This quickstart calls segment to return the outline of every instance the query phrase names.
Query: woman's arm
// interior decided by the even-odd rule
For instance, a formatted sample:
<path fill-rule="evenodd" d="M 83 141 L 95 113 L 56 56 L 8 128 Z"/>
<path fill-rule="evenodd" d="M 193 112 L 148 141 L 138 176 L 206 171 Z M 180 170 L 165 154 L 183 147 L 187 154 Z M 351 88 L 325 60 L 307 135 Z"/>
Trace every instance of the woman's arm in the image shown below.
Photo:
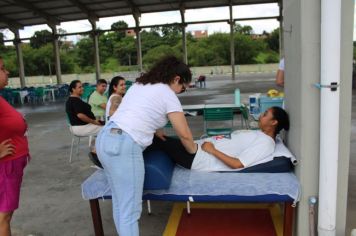
<path fill-rule="evenodd" d="M 284 87 L 284 71 L 279 69 L 277 72 L 276 77 L 276 84 L 281 87 Z"/>
<path fill-rule="evenodd" d="M 192 135 L 183 112 L 173 112 L 168 114 L 168 117 L 177 135 L 180 139 L 183 145 L 188 153 L 192 154 L 196 153 L 197 149 L 197 144 L 194 143 Z"/>
<path fill-rule="evenodd" d="M 111 101 L 111 105 L 109 111 L 109 116 L 111 117 L 117 109 L 120 104 L 122 100 L 122 97 L 120 96 L 114 96 L 109 100 Z"/>
<path fill-rule="evenodd" d="M 231 168 L 235 169 L 239 168 L 243 168 L 244 166 L 241 161 L 237 158 L 232 157 L 227 155 L 222 152 L 221 152 L 215 148 L 214 144 L 213 144 L 210 142 L 204 142 L 202 145 L 202 149 L 206 152 L 212 155 L 218 159 Z"/>
<path fill-rule="evenodd" d="M 98 120 L 92 119 L 90 118 L 86 115 L 82 113 L 78 113 L 77 116 L 78 118 L 84 122 L 89 123 L 96 125 L 102 125 Z"/>

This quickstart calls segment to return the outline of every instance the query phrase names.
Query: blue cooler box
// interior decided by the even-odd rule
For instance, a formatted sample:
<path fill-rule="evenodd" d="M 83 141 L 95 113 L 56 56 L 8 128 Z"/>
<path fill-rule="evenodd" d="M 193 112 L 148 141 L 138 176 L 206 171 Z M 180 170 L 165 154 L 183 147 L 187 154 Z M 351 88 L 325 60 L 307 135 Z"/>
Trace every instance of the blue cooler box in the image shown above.
<path fill-rule="evenodd" d="M 275 106 L 283 108 L 283 102 L 284 98 L 282 97 L 273 97 L 261 96 L 259 100 L 260 107 L 260 111 L 261 113 L 265 112 L 268 108 Z"/>

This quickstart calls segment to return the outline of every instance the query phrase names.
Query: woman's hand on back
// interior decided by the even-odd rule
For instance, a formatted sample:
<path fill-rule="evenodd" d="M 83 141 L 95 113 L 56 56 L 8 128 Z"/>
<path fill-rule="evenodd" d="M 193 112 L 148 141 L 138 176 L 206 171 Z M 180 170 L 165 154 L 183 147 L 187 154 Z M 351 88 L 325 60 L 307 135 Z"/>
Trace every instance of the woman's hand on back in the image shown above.
<path fill-rule="evenodd" d="M 164 141 L 166 141 L 165 135 L 166 136 L 163 130 L 164 129 L 159 129 L 155 132 L 155 136 L 156 136 L 160 139 Z"/>
<path fill-rule="evenodd" d="M 197 149 L 197 145 L 194 143 L 192 135 L 186 119 L 183 112 L 173 112 L 168 114 L 168 117 L 177 135 L 180 139 L 187 152 L 191 153 L 192 154 L 196 153 Z"/>
<path fill-rule="evenodd" d="M 15 146 L 11 143 L 11 139 L 8 139 L 4 140 L 4 141 L 0 143 L 0 158 L 2 158 L 8 155 L 11 155 L 15 153 Z"/>

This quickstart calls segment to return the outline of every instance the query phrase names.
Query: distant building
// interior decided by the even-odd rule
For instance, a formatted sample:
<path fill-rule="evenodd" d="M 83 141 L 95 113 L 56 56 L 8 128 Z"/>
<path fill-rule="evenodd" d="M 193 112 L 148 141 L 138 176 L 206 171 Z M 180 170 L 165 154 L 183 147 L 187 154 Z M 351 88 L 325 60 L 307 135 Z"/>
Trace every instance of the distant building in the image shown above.
<path fill-rule="evenodd" d="M 208 37 L 208 31 L 206 30 L 195 30 L 197 31 L 192 31 L 192 33 L 193 37 L 197 39 L 202 38 L 204 38 Z"/>
<path fill-rule="evenodd" d="M 135 31 L 132 29 L 128 29 L 130 30 L 125 30 L 125 35 L 128 36 L 135 37 L 136 35 Z"/>
<path fill-rule="evenodd" d="M 251 34 L 251 38 L 254 39 L 265 39 L 269 36 L 266 34 Z"/>
<path fill-rule="evenodd" d="M 61 41 L 62 47 L 69 49 L 73 49 L 74 47 L 74 42 L 72 41 L 64 40 L 66 41 Z"/>

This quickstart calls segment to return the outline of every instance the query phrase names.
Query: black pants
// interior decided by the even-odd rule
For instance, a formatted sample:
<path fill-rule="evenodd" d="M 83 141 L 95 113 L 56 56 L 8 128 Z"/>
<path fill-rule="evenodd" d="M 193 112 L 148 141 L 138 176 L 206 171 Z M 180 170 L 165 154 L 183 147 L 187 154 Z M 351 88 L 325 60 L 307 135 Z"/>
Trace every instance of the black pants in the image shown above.
<path fill-rule="evenodd" d="M 166 137 L 166 141 L 164 141 L 160 139 L 155 136 L 153 140 L 153 143 L 145 149 L 144 153 L 147 152 L 154 150 L 160 150 L 164 152 L 177 164 L 185 168 L 190 169 L 191 169 L 192 164 L 195 156 L 195 154 L 191 154 L 187 152 L 185 148 L 179 139 L 168 137 Z"/>

